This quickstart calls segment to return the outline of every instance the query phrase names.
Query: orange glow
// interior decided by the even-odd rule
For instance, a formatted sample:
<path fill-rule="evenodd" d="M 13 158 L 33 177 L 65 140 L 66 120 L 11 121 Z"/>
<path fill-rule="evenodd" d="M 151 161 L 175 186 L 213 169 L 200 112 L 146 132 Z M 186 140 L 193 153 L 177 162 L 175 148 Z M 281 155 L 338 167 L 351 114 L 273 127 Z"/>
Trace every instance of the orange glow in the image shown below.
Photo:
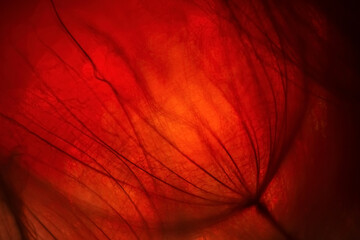
<path fill-rule="evenodd" d="M 346 39 L 321 5 L 309 2 L 236 0 L 232 1 L 191 1 L 39 0 L 30 2 L 18 0 L 13 3 L 4 3 L 4 18 L 8 20 L 1 23 L 0 88 L 0 194 L 3 219 L 0 223 L 0 239 L 85 239 L 323 239 L 343 239 L 336 236 L 360 236 L 356 226 L 359 218 L 355 213 L 357 195 L 342 186 L 350 182 L 357 188 L 356 165 L 352 158 L 355 135 L 352 105 L 350 84 L 356 76 L 355 71 L 340 64 L 347 59 Z"/>

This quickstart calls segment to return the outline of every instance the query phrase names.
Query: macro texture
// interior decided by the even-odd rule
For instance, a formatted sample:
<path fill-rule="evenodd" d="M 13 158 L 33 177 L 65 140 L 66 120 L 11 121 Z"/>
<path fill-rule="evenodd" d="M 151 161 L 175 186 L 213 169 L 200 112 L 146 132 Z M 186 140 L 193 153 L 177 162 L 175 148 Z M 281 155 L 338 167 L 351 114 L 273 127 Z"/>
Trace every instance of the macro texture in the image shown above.
<path fill-rule="evenodd" d="M 268 0 L 132 0 L 126 1 L 104 0 L 17 0 L 1 4 L 0 47 L 0 239 L 241 239 L 268 240 L 359 239 L 359 164 L 357 160 L 359 98 L 356 37 L 348 27 L 356 20 L 348 10 L 335 2 Z"/>

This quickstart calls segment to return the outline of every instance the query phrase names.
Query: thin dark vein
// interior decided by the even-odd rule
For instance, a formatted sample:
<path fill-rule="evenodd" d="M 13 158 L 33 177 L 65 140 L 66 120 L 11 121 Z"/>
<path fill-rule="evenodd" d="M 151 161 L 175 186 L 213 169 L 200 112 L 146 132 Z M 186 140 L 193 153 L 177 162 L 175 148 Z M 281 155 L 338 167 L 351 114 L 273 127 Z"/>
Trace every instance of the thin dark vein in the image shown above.
<path fill-rule="evenodd" d="M 57 240 L 57 238 L 55 236 L 46 226 L 31 210 L 30 208 L 25 205 L 26 208 L 31 215 L 43 228 L 53 239 Z"/>

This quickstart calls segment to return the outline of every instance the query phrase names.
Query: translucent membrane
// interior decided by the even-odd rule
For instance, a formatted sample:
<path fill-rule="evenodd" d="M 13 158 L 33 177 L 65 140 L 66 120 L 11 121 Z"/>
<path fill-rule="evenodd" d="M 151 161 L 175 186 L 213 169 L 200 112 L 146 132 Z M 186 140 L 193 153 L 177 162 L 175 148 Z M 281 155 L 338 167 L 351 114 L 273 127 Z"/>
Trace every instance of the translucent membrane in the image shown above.
<path fill-rule="evenodd" d="M 357 111 L 351 85 L 356 74 L 346 61 L 350 62 L 345 38 L 319 5 L 293 1 L 166 1 L 138 0 L 124 1 L 41 0 L 2 3 L 0 73 L 0 172 L 0 239 L 15 239 L 351 239 L 359 234 L 356 194 L 344 185 L 358 186 L 352 152 L 356 135 L 352 113 Z"/>

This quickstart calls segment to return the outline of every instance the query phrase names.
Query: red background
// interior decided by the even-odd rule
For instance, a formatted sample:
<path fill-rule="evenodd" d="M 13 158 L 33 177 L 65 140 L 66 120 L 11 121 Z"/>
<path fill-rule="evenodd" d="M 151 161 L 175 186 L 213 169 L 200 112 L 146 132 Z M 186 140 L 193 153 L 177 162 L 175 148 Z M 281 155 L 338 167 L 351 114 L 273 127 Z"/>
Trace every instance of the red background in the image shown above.
<path fill-rule="evenodd" d="M 356 27 L 350 10 L 332 3 L 284 1 L 94 1 L 15 1 L 1 5 L 0 134 L 2 219 L 0 223 L 1 238 L 58 239 L 356 239 L 359 235 L 359 184 L 357 156 L 358 135 L 357 58 L 356 36 L 351 34 L 351 26 Z"/>

